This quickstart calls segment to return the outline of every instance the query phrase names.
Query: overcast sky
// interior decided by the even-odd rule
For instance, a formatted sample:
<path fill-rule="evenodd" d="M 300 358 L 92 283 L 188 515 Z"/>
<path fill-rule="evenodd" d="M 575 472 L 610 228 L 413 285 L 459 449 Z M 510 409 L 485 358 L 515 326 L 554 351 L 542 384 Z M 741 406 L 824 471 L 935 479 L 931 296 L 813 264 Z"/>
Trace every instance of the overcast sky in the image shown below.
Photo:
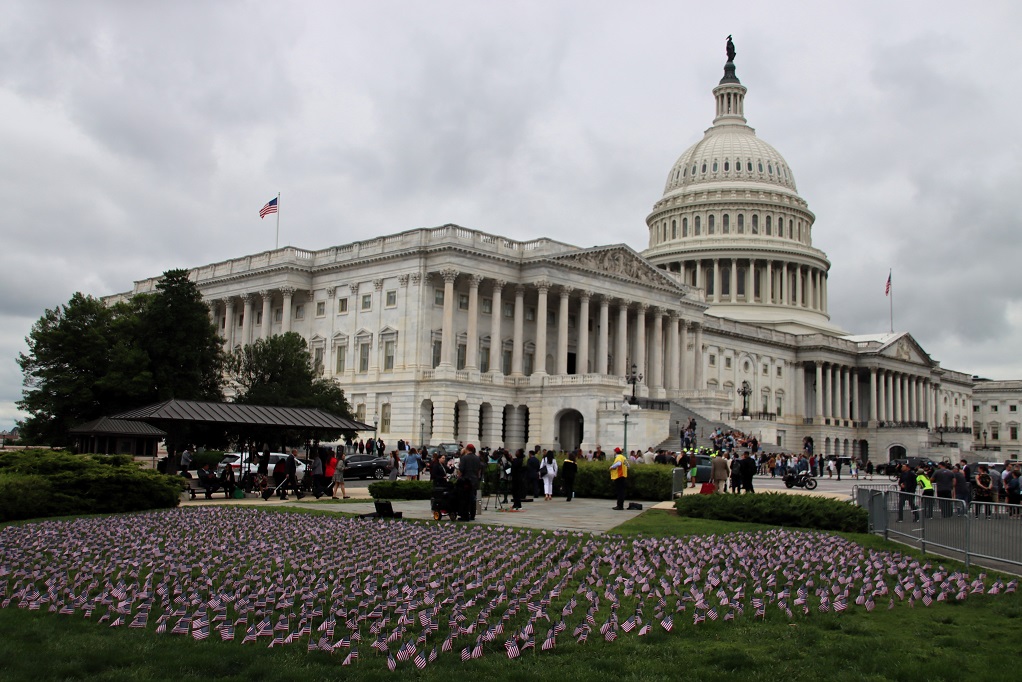
<path fill-rule="evenodd" d="M 674 162 L 710 125 L 714 111 L 711 91 L 722 75 L 725 36 L 733 33 L 749 123 L 785 157 L 816 219 L 813 243 L 831 257 L 829 301 L 833 322 L 854 334 L 888 329 L 887 273 L 893 267 L 895 328 L 910 332 L 942 366 L 991 378 L 1022 378 L 1022 328 L 1019 125 L 1022 4 L 1015 2 L 728 2 L 343 2 L 60 2 L 7 0 L 0 28 L 0 197 L 4 258 L 0 279 L 0 429 L 14 425 L 23 381 L 16 359 L 35 320 L 79 291 L 99 296 L 129 290 L 134 280 L 273 248 L 275 220 L 258 218 L 259 207 L 281 191 L 281 243 L 314 250 L 418 227 L 454 223 L 519 239 L 548 237 L 583 246 L 624 242 L 639 251 L 647 246 L 646 218 Z"/>

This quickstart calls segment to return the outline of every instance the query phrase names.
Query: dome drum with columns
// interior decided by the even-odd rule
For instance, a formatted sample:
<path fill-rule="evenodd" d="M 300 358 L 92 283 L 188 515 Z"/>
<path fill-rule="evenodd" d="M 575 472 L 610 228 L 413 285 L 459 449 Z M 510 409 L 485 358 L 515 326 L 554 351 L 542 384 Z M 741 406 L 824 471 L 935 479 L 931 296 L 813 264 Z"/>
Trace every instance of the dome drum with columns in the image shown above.
<path fill-rule="evenodd" d="M 342 387 L 360 422 L 378 417 L 383 440 L 431 444 L 459 440 L 489 447 L 611 448 L 623 442 L 622 397 L 632 395 L 632 367 L 640 376 L 628 422 L 628 446 L 679 448 L 677 427 L 695 416 L 705 437 L 715 425 L 739 426 L 773 449 L 800 450 L 805 436 L 814 439 L 817 454 L 863 457 L 881 461 L 908 454 L 952 459 L 971 449 L 978 431 L 972 421 L 972 376 L 942 368 L 906 333 L 849 336 L 831 325 L 827 299 L 828 258 L 811 244 L 815 217 L 798 193 L 791 168 L 775 149 L 758 139 L 745 120 L 745 91 L 730 61 L 714 93 L 714 124 L 677 161 L 648 219 L 649 248 L 640 255 L 623 244 L 583 248 L 544 238 L 523 242 L 454 225 L 417 229 L 313 251 L 287 247 L 194 268 L 189 275 L 210 305 L 210 315 L 228 350 L 291 330 L 307 339 L 316 371 Z M 153 290 L 158 277 L 136 282 L 132 292 L 106 298 L 111 302 Z M 992 432 L 1017 439 L 1017 427 L 1002 423 Z M 748 416 L 737 388 L 750 388 Z"/>
<path fill-rule="evenodd" d="M 784 158 L 771 146 L 759 139 L 746 120 L 744 107 L 747 88 L 740 83 L 730 60 L 720 83 L 713 91 L 716 113 L 712 124 L 701 140 L 684 152 L 669 172 L 663 195 L 647 218 L 650 245 L 643 255 L 655 265 L 676 274 L 681 281 L 704 290 L 711 306 L 707 313 L 796 333 L 814 331 L 839 332 L 831 323 L 826 304 L 826 287 L 829 262 L 823 252 L 812 247 L 812 228 L 815 217 L 798 193 L 793 174 Z"/>

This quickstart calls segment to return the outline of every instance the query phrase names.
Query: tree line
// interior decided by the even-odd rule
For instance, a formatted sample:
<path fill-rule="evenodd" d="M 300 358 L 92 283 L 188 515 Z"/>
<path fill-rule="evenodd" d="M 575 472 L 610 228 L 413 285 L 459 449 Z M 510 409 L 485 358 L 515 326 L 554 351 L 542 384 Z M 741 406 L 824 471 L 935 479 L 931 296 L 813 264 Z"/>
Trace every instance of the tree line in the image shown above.
<path fill-rule="evenodd" d="M 236 403 L 291 407 L 316 407 L 336 415 L 350 417 L 350 409 L 341 388 L 331 380 L 316 377 L 307 343 L 301 335 L 290 331 L 228 352 L 210 316 L 210 310 L 185 269 L 165 271 L 152 293 L 139 294 L 109 306 L 96 298 L 76 292 L 66 304 L 45 311 L 26 337 L 28 352 L 19 354 L 18 361 L 23 373 L 23 398 L 16 404 L 29 415 L 19 425 L 23 443 L 66 446 L 69 428 L 105 416 L 169 399 L 223 401 L 226 393 Z M 218 445 L 207 440 L 229 441 L 234 433 L 204 433 L 206 445 Z"/>

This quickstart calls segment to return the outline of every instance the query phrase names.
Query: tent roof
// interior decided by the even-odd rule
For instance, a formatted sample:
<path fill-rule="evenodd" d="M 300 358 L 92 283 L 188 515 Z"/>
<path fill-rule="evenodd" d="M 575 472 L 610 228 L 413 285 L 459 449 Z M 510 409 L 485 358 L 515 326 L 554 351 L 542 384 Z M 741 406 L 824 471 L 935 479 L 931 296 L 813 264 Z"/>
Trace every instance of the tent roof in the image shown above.
<path fill-rule="evenodd" d="M 112 419 L 158 422 L 187 422 L 244 426 L 303 429 L 317 431 L 373 431 L 373 427 L 357 421 L 336 416 L 316 408 L 293 408 L 182 400 L 170 400 L 114 415 Z"/>
<path fill-rule="evenodd" d="M 70 434 L 114 435 L 159 438 L 167 436 L 165 431 L 143 422 L 105 417 L 100 418 L 68 429 Z"/>

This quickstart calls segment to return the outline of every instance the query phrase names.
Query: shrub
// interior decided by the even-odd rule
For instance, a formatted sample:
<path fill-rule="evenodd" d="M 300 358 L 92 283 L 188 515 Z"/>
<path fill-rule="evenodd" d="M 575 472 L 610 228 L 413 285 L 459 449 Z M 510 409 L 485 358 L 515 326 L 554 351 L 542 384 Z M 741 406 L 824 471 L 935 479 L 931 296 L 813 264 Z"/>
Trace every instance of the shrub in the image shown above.
<path fill-rule="evenodd" d="M 0 476 L 5 477 L 4 490 L 13 502 L 5 502 L 0 508 L 0 520 L 32 518 L 42 516 L 93 513 L 112 513 L 173 507 L 178 504 L 181 487 L 178 478 L 139 468 L 129 455 L 73 455 L 66 452 L 43 450 L 25 450 L 0 454 Z M 38 501 L 40 495 L 46 496 L 45 502 Z"/>
<path fill-rule="evenodd" d="M 403 480 L 391 481 L 387 480 L 371 483 L 368 487 L 369 494 L 375 499 L 396 499 L 411 500 L 430 499 L 432 494 L 432 483 L 428 481 Z"/>
<path fill-rule="evenodd" d="M 670 500 L 672 491 L 672 467 L 668 465 L 647 464 L 629 465 L 626 497 L 630 499 L 651 500 Z M 610 477 L 609 462 L 599 462 L 579 461 L 574 489 L 577 496 L 611 499 L 617 497 Z M 554 482 L 562 487 L 560 473 Z"/>
<path fill-rule="evenodd" d="M 755 522 L 773 525 L 848 532 L 868 532 L 868 514 L 866 510 L 838 500 L 820 497 L 779 493 L 758 493 L 749 495 L 690 495 L 679 498 L 674 504 L 680 516 L 728 521 Z"/>
<path fill-rule="evenodd" d="M 204 464 L 209 463 L 212 467 L 216 467 L 222 460 L 224 456 L 224 452 L 215 450 L 208 450 L 194 454 L 192 460 L 192 467 L 196 469 L 201 468 Z"/>

